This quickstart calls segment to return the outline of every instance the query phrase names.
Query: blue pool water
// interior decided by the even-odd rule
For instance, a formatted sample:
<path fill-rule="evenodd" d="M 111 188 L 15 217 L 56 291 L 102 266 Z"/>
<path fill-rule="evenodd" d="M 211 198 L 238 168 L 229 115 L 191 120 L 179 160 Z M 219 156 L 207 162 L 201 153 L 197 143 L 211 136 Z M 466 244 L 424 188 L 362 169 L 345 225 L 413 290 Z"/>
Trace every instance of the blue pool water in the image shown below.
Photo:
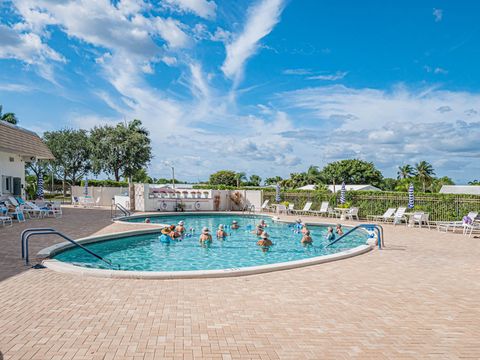
<path fill-rule="evenodd" d="M 362 231 L 356 231 L 331 247 L 326 248 L 328 242 L 325 237 L 328 228 L 324 226 L 309 226 L 313 240 L 313 245 L 305 247 L 300 243 L 302 235 L 294 232 L 292 225 L 275 222 L 269 217 L 256 216 L 220 215 L 198 214 L 200 215 L 183 215 L 150 217 L 152 223 L 171 224 L 176 224 L 182 219 L 185 223 L 185 227 L 189 230 L 193 227 L 192 236 L 186 237 L 181 241 L 173 241 L 169 244 L 164 244 L 159 241 L 159 233 L 130 236 L 86 245 L 90 249 L 103 257 L 108 259 L 123 270 L 156 271 L 177 271 L 237 268 L 278 263 L 315 257 L 334 253 L 365 244 L 369 235 Z M 109 269 L 108 265 L 79 248 L 72 248 L 58 254 L 54 258 L 58 260 L 86 267 Z M 267 252 L 263 252 L 256 244 L 258 237 L 250 232 L 261 219 L 265 219 L 268 225 L 267 230 L 274 245 Z M 222 241 L 216 239 L 215 234 L 219 224 L 230 224 L 236 219 L 241 227 L 237 230 L 226 229 L 231 235 Z M 198 239 L 203 226 L 209 227 L 213 236 L 213 243 L 207 247 L 200 246 Z M 130 218 L 128 222 L 144 222 L 145 218 Z"/>

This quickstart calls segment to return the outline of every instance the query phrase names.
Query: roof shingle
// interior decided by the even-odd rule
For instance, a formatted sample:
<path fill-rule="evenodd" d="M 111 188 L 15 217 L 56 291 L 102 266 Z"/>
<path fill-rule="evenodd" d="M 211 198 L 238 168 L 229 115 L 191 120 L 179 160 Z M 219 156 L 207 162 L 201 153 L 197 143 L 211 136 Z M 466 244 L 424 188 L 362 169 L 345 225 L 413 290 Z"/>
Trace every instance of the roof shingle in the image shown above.
<path fill-rule="evenodd" d="M 48 147 L 36 133 L 8 123 L 0 120 L 0 151 L 3 151 L 17 154 L 23 156 L 33 156 L 39 159 L 55 159 Z"/>

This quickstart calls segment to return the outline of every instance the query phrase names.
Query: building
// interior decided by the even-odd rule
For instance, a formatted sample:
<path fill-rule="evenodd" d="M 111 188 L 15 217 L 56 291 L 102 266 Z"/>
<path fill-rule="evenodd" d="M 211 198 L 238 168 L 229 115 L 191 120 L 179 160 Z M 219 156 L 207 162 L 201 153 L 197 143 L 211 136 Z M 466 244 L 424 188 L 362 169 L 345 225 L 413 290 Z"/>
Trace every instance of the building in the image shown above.
<path fill-rule="evenodd" d="M 12 195 L 25 197 L 25 163 L 31 161 L 43 159 L 53 159 L 54 157 L 46 145 L 36 133 L 8 123 L 0 120 L 0 177 L 1 181 L 0 192 L 0 196 L 5 196 Z"/>
<path fill-rule="evenodd" d="M 476 195 L 480 195 L 480 186 L 478 185 L 443 185 L 441 189 L 440 188 L 440 193 L 449 194 L 459 194 Z"/>

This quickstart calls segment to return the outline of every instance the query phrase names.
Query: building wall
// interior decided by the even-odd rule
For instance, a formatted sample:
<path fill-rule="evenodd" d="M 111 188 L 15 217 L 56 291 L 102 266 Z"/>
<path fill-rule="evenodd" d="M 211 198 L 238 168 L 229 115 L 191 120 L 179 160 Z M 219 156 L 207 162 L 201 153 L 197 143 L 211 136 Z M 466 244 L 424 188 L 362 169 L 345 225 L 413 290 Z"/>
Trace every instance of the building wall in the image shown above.
<path fill-rule="evenodd" d="M 21 156 L 14 154 L 0 151 L 0 195 L 9 195 L 3 192 L 4 186 L 4 176 L 17 177 L 21 179 L 21 185 L 22 187 L 21 192 L 21 196 L 25 198 L 25 163 Z M 9 160 L 13 157 L 13 162 Z"/>
<path fill-rule="evenodd" d="M 128 188 L 124 187 L 98 187 L 88 186 L 88 195 L 91 196 L 96 205 L 105 206 L 110 206 L 112 203 L 112 199 L 117 195 L 121 195 L 126 192 L 128 192 Z M 85 196 L 84 191 L 85 188 L 82 186 L 72 186 L 72 196 L 76 197 L 80 197 Z"/>

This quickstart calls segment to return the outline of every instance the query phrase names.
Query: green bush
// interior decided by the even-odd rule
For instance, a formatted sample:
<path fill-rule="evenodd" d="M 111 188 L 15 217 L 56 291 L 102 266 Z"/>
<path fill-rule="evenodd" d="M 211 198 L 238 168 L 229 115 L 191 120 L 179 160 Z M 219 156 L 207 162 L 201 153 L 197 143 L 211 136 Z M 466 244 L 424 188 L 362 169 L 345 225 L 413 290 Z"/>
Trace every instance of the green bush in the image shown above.
<path fill-rule="evenodd" d="M 124 181 L 106 180 L 95 180 L 91 179 L 93 180 L 88 180 L 88 186 L 103 187 L 128 187 L 128 182 Z M 86 181 L 82 180 L 80 186 L 85 186 L 85 182 Z"/>

